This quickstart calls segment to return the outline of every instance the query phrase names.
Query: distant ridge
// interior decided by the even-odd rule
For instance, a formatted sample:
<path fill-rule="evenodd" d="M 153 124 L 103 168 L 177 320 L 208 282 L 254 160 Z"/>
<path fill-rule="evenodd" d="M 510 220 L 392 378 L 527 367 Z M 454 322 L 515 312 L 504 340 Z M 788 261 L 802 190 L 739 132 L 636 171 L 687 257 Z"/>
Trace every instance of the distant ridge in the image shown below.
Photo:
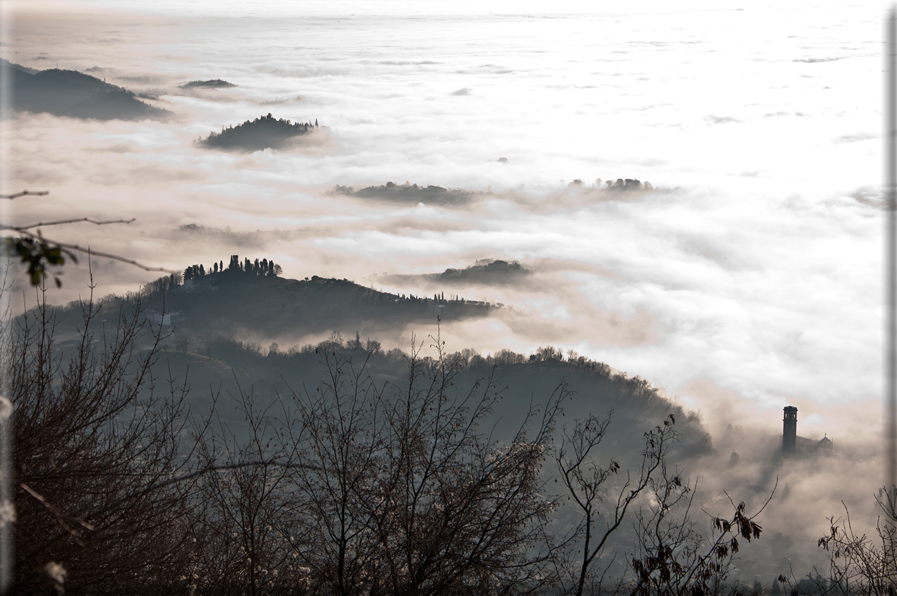
<path fill-rule="evenodd" d="M 220 79 L 213 79 L 215 80 L 195 81 L 191 81 L 179 86 L 184 89 L 197 88 L 232 88 L 238 86 L 236 85 Z"/>
<path fill-rule="evenodd" d="M 505 285 L 514 284 L 522 281 L 533 272 L 516 261 L 511 261 L 488 259 L 482 259 L 467 267 L 458 269 L 452 268 L 447 269 L 441 273 L 410 275 L 387 275 L 379 278 L 386 282 L 405 285 L 410 283 L 423 282 L 430 284 L 443 284 L 449 287 L 457 285 Z"/>
<path fill-rule="evenodd" d="M 95 77 L 73 70 L 52 69 L 37 71 L 4 60 L 0 66 L 3 70 L 4 80 L 11 83 L 14 109 L 18 111 L 41 113 L 84 119 L 107 120 L 119 119 L 124 120 L 166 120 L 173 113 L 149 105 L 139 100 L 134 93 L 124 88 L 109 84 Z"/>
<path fill-rule="evenodd" d="M 366 198 L 376 198 L 394 201 L 435 203 L 445 205 L 458 205 L 466 203 L 476 195 L 485 194 L 480 192 L 463 189 L 448 189 L 438 186 L 429 185 L 423 186 L 407 183 L 400 185 L 390 181 L 384 185 L 367 187 L 356 191 L 353 187 L 349 186 L 336 185 L 332 190 L 328 191 L 327 195 L 345 195 Z"/>
<path fill-rule="evenodd" d="M 13 63 L 6 59 L 0 59 L 0 67 L 13 69 L 24 72 L 30 74 L 35 74 L 40 71 L 36 69 Z"/>

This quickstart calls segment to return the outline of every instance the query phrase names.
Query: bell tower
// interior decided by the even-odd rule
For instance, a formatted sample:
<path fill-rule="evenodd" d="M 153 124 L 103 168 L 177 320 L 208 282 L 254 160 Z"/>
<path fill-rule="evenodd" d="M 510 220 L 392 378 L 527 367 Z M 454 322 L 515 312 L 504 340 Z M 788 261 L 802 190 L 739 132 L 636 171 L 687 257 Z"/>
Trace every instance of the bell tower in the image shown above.
<path fill-rule="evenodd" d="M 796 449 L 797 408 L 792 406 L 786 406 L 784 409 L 783 444 L 782 451 L 784 456 L 790 456 L 794 454 Z"/>

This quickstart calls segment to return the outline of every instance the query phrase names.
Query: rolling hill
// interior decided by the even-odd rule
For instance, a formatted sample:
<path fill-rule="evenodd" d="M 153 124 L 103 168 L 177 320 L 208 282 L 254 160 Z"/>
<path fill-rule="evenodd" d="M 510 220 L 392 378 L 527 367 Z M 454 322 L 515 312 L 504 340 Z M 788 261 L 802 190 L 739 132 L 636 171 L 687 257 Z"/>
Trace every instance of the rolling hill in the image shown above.
<path fill-rule="evenodd" d="M 57 69 L 36 71 L 4 60 L 2 64 L 4 79 L 11 83 L 13 108 L 18 111 L 37 113 L 48 113 L 58 116 L 98 120 L 165 120 L 172 116 L 171 112 L 151 106 L 137 98 L 134 93 L 126 89 L 106 83 L 98 78 L 77 71 Z"/>

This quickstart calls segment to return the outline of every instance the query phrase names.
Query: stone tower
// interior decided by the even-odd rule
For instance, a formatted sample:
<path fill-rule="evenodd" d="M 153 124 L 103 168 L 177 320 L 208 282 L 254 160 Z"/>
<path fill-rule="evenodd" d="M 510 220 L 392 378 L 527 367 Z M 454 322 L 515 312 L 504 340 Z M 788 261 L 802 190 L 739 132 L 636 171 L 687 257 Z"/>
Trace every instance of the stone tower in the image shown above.
<path fill-rule="evenodd" d="M 783 455 L 787 457 L 793 455 L 796 449 L 797 408 L 792 406 L 785 406 L 784 411 L 783 442 Z"/>

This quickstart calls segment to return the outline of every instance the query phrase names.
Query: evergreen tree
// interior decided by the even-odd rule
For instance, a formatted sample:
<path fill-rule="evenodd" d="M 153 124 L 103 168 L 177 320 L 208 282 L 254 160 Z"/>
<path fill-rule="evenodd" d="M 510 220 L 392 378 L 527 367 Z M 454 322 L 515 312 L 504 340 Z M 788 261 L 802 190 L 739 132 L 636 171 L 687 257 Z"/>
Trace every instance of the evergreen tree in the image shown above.
<path fill-rule="evenodd" d="M 199 275 L 200 277 L 204 277 L 205 276 L 205 272 L 204 267 L 201 263 L 199 266 Z"/>
<path fill-rule="evenodd" d="M 218 262 L 215 262 L 213 268 L 213 272 L 216 273 L 217 273 L 219 269 Z"/>
<path fill-rule="evenodd" d="M 257 276 L 261 274 L 260 263 L 259 259 L 257 257 L 254 262 L 253 269 L 253 273 Z"/>
<path fill-rule="evenodd" d="M 244 261 L 244 266 L 243 270 L 247 273 L 251 273 L 252 267 L 252 265 L 250 261 L 247 256 Z"/>
<path fill-rule="evenodd" d="M 192 266 L 188 266 L 184 271 L 184 279 L 185 281 L 194 279 L 193 278 L 193 268 Z"/>

